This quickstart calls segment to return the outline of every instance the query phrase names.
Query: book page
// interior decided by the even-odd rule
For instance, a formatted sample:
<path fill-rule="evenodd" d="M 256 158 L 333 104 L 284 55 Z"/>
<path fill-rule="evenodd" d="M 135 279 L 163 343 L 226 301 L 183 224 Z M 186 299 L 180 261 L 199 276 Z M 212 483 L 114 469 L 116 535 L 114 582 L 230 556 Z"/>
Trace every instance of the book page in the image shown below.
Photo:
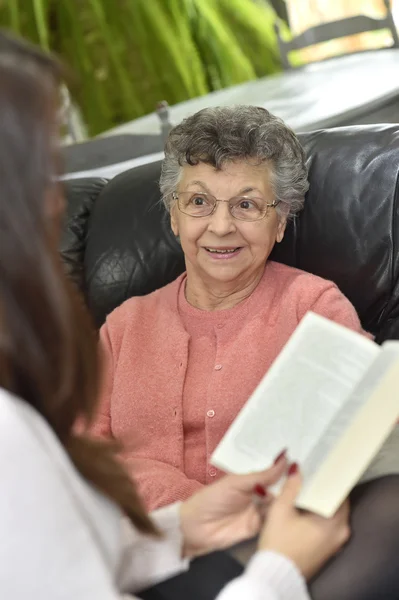
<path fill-rule="evenodd" d="M 313 313 L 308 313 L 234 422 L 212 456 L 212 463 L 226 471 L 241 473 L 266 468 L 283 448 L 287 448 L 290 459 L 303 463 L 335 416 L 344 404 L 380 351 L 376 344 L 362 336 Z"/>
<path fill-rule="evenodd" d="M 365 404 L 373 391 L 379 384 L 389 368 L 399 359 L 399 342 L 392 342 L 386 343 L 350 395 L 348 403 L 344 403 L 324 431 L 318 442 L 309 453 L 301 466 L 305 480 L 309 480 L 312 475 L 318 470 L 335 445 L 337 440 L 353 421 L 359 411 Z M 362 444 L 366 447 L 369 438 L 366 434 Z M 398 419 L 399 417 L 399 392 L 398 394 Z M 372 432 L 367 432 L 369 436 L 372 436 Z"/>
<path fill-rule="evenodd" d="M 367 479 L 391 473 L 399 472 L 398 435 L 395 427 L 399 414 L 398 386 L 399 380 L 399 342 L 392 342 L 389 349 L 385 345 L 383 350 L 372 365 L 364 378 L 357 387 L 349 403 L 354 402 L 349 412 L 342 409 L 330 426 L 342 431 L 337 439 L 334 432 L 326 432 L 324 443 L 329 445 L 329 434 L 335 438 L 330 450 L 322 462 L 317 465 L 313 474 L 306 477 L 303 488 L 297 501 L 297 506 L 316 512 L 327 517 L 332 515 L 360 479 L 375 456 L 377 458 L 366 475 Z M 323 442 L 319 442 L 318 448 L 314 449 L 315 464 L 319 462 Z"/>
<path fill-rule="evenodd" d="M 393 474 L 399 474 L 399 425 L 396 425 L 392 432 L 386 440 L 381 448 L 363 475 L 360 481 L 362 483 L 383 476 Z M 386 365 L 390 364 L 399 357 L 399 342 L 394 342 L 388 341 L 383 344 L 381 356 L 385 357 Z M 399 419 L 399 380 L 397 385 L 398 393 L 398 421 Z"/>

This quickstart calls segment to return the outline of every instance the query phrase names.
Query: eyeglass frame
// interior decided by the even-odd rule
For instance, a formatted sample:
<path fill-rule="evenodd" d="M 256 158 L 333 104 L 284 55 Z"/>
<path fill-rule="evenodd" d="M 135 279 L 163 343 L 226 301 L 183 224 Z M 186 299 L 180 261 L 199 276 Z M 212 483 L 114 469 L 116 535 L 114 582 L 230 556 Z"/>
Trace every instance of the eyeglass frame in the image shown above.
<path fill-rule="evenodd" d="M 218 199 L 210 193 L 204 192 L 192 192 L 193 196 L 197 193 L 210 197 L 214 198 L 215 202 L 212 210 L 209 214 L 205 215 L 192 215 L 181 210 L 179 203 L 179 192 L 172 192 L 172 197 L 177 203 L 178 208 L 182 214 L 184 214 L 193 218 L 205 218 L 213 215 L 216 209 L 219 202 L 225 202 L 230 203 L 233 199 L 237 198 L 241 198 L 245 200 L 255 200 L 261 198 L 257 198 L 246 196 L 242 196 L 238 195 L 231 198 L 227 200 L 222 199 Z M 229 203 L 229 213 L 231 217 L 237 220 L 245 222 L 256 222 L 262 220 L 266 218 L 268 214 L 268 208 L 276 208 L 277 205 L 280 204 L 281 200 L 274 200 L 273 203 L 266 203 L 266 211 L 264 215 L 258 219 L 241 219 L 235 216 L 231 212 L 231 208 Z M 192 193 L 190 192 L 180 192 L 183 193 Z"/>

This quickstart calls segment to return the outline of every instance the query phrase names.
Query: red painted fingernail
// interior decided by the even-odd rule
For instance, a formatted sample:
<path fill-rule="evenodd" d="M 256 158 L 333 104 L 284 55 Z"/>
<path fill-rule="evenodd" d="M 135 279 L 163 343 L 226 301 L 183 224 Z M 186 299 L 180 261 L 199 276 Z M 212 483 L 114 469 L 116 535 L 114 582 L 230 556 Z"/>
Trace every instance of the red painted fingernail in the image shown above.
<path fill-rule="evenodd" d="M 299 468 L 297 462 L 296 464 L 295 462 L 291 464 L 288 469 L 288 476 L 292 476 L 298 473 Z"/>
<path fill-rule="evenodd" d="M 256 484 L 254 487 L 254 493 L 260 497 L 264 498 L 267 496 L 267 492 L 264 487 L 260 484 Z"/>
<path fill-rule="evenodd" d="M 277 464 L 284 456 L 285 458 L 286 452 L 287 454 L 287 449 L 285 449 L 280 453 L 278 454 L 274 461 L 274 464 Z"/>

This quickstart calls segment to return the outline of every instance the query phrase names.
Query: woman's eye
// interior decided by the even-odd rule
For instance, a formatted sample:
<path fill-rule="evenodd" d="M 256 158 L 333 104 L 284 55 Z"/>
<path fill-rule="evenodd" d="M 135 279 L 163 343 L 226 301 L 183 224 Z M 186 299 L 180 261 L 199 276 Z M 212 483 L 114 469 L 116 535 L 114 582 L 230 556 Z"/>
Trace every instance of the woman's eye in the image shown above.
<path fill-rule="evenodd" d="M 253 208 L 254 204 L 251 202 L 247 200 L 244 200 L 239 203 L 239 204 L 240 209 L 249 210 L 247 209 Z"/>
<path fill-rule="evenodd" d="M 191 203 L 196 206 L 202 206 L 205 202 L 205 198 L 197 195 L 198 196 L 193 196 L 191 199 Z"/>

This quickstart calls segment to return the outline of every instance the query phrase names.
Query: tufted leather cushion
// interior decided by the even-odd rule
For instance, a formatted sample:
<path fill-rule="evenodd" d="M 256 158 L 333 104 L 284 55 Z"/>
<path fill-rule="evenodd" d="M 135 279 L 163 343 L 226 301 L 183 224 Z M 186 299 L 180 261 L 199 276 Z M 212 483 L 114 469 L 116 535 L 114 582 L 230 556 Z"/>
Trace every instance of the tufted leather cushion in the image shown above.
<path fill-rule="evenodd" d="M 73 279 L 80 289 L 85 290 L 84 258 L 85 252 L 89 218 L 95 201 L 100 192 L 108 182 L 104 179 L 99 178 L 97 179 L 81 179 L 64 182 L 64 190 L 67 200 L 67 204 L 61 236 L 60 247 L 60 252 L 65 265 L 67 274 Z"/>
<path fill-rule="evenodd" d="M 355 306 L 365 327 L 377 335 L 377 342 L 388 338 L 399 339 L 399 248 L 399 208 L 397 183 L 399 166 L 399 126 L 370 126 L 339 128 L 300 135 L 308 156 L 310 187 L 304 211 L 273 256 L 276 260 L 292 265 L 334 281 Z"/>
<path fill-rule="evenodd" d="M 99 196 L 93 209 L 89 226 L 85 258 L 86 288 L 88 303 L 96 322 L 100 326 L 108 313 L 132 295 L 144 295 L 172 281 L 185 268 L 180 248 L 170 229 L 168 218 L 160 202 L 158 183 L 161 163 L 153 163 L 123 173 L 111 180 Z"/>
<path fill-rule="evenodd" d="M 273 254 L 274 259 L 335 281 L 356 307 L 366 328 L 377 334 L 377 341 L 389 338 L 399 339 L 399 230 L 397 188 L 399 153 L 399 125 L 374 125 L 325 130 L 299 135 L 308 155 L 310 174 L 310 188 L 303 213 L 289 225 L 283 243 L 277 246 Z M 167 216 L 159 202 L 158 182 L 161 163 L 153 163 L 121 174 L 107 184 L 99 194 L 93 206 L 89 223 L 84 263 L 88 301 L 98 325 L 102 324 L 106 315 L 128 297 L 145 294 L 173 280 L 184 268 L 181 250 L 170 229 Z"/>

